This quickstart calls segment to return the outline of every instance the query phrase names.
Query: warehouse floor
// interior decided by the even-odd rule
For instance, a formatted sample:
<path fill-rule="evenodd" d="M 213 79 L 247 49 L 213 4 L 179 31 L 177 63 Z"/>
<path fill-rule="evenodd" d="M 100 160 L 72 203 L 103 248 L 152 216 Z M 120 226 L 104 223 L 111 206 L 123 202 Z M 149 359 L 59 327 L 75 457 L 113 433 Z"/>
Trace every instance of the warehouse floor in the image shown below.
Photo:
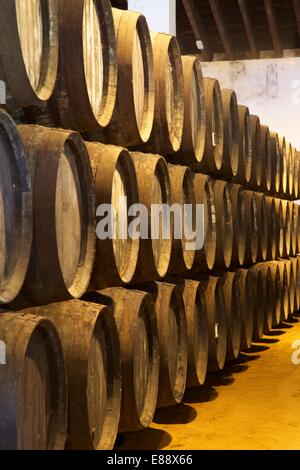
<path fill-rule="evenodd" d="M 300 449 L 300 365 L 292 364 L 293 342 L 300 339 L 300 316 L 291 323 L 286 323 L 275 329 L 259 343 L 255 344 L 250 353 L 242 354 L 237 362 L 218 375 L 211 375 L 203 388 L 191 389 L 185 393 L 184 404 L 167 409 L 160 410 L 155 417 L 155 421 L 150 429 L 135 433 L 129 433 L 118 437 L 117 449 L 140 450 L 172 449 L 176 450 L 255 449 Z"/>

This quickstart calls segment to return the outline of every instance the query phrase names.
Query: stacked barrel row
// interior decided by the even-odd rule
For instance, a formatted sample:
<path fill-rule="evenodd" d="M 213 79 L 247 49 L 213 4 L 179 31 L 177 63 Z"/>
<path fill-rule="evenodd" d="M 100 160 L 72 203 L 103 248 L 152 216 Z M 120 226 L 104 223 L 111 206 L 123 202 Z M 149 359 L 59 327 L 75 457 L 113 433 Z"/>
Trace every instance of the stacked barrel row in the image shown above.
<path fill-rule="evenodd" d="M 150 33 L 144 16 L 138 13 L 112 9 L 108 0 L 79 0 L 47 1 L 47 7 L 34 0 L 25 3 L 15 0 L 4 5 L 0 13 L 1 30 L 0 43 L 1 79 L 7 84 L 7 109 L 20 121 L 70 129 L 84 133 L 87 138 L 126 147 L 137 147 L 141 150 L 164 155 L 171 162 L 190 166 L 194 171 L 210 174 L 217 178 L 229 180 L 251 189 L 285 199 L 297 199 L 299 192 L 299 152 L 284 138 L 260 123 L 259 117 L 251 115 L 247 106 L 238 105 L 234 91 L 220 88 L 218 80 L 203 77 L 199 60 L 192 56 L 182 56 L 175 37 L 159 33 Z"/>
<path fill-rule="evenodd" d="M 238 105 L 234 91 L 221 89 L 217 80 L 202 77 L 200 60 L 191 56 L 182 57 L 175 37 L 149 31 L 145 18 L 137 13 L 112 10 L 107 0 L 27 1 L 5 2 L 0 11 L 0 75 L 7 87 L 7 112 L 0 110 L 1 193 L 0 208 L 3 230 L 0 237 L 0 301 L 3 307 L 0 319 L 0 448 L 38 449 L 112 449 L 117 433 L 149 427 L 156 408 L 181 402 L 185 388 L 204 384 L 207 372 L 218 371 L 275 326 L 299 309 L 300 266 L 297 254 L 300 250 L 299 207 L 293 201 L 299 197 L 299 153 L 283 139 L 267 129 L 245 106 Z M 182 220 L 184 204 L 204 206 L 204 242 L 199 249 L 189 238 L 162 237 L 167 220 L 160 218 L 155 239 L 150 232 L 152 204 L 179 205 Z M 124 237 L 135 214 L 124 217 L 137 202 L 146 207 L 147 236 Z M 105 217 L 109 203 L 114 207 L 113 217 Z M 197 210 L 192 211 L 192 227 L 197 226 Z M 112 218 L 120 224 L 110 225 Z"/>
<path fill-rule="evenodd" d="M 300 306 L 300 256 L 283 260 L 260 263 L 249 269 L 240 269 L 213 276 L 171 277 L 162 282 L 150 282 L 131 289 L 110 288 L 87 294 L 84 301 L 76 300 L 27 309 L 16 313 L 2 311 L 0 318 L 0 335 L 6 346 L 7 363 L 0 366 L 0 413 L 2 418 L 0 428 L 0 447 L 4 449 L 112 449 L 118 432 L 139 430 L 150 425 L 156 409 L 181 403 L 186 387 L 203 386 L 207 373 L 221 371 L 227 363 L 238 358 L 239 352 L 249 350 L 253 341 L 258 341 L 274 327 L 291 316 Z"/>

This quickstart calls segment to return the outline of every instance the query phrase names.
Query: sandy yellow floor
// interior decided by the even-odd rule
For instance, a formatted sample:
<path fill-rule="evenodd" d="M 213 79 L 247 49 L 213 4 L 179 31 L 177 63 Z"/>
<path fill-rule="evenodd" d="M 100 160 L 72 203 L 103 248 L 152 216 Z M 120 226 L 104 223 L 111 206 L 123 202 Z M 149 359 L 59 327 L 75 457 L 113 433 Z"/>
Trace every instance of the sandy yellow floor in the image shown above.
<path fill-rule="evenodd" d="M 293 352 L 292 343 L 296 340 L 300 340 L 300 317 L 293 323 L 285 324 L 274 330 L 259 343 L 255 344 L 250 353 L 242 354 L 237 362 L 218 375 L 211 375 L 204 387 L 188 390 L 185 395 L 183 404 L 170 408 L 161 410 L 156 414 L 154 422 L 151 428 L 135 433 L 129 433 L 119 437 L 117 449 L 147 449 L 153 450 L 160 449 L 187 450 L 208 449 L 300 449 L 300 365 L 293 365 L 291 358 Z"/>

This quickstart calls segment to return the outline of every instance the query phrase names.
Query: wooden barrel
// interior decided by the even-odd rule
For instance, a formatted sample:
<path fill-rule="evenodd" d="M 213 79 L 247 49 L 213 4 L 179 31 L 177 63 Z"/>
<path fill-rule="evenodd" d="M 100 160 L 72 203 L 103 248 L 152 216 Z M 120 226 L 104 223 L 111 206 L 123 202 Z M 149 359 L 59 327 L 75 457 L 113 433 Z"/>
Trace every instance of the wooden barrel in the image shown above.
<path fill-rule="evenodd" d="M 278 134 L 275 132 L 270 132 L 270 150 L 272 165 L 271 193 L 278 197 L 281 191 L 281 186 L 282 178 L 281 180 L 282 170 L 282 162 Z"/>
<path fill-rule="evenodd" d="M 222 276 L 226 315 L 227 329 L 227 360 L 233 360 L 238 358 L 240 352 L 242 323 L 241 314 L 241 306 L 239 296 L 238 277 L 235 272 L 225 272 Z"/>
<path fill-rule="evenodd" d="M 289 289 L 289 311 L 288 316 L 292 316 L 295 311 L 295 289 L 296 291 L 295 277 L 294 266 L 290 259 L 286 259 L 285 261 L 287 268 L 288 277 Z"/>
<path fill-rule="evenodd" d="M 118 333 L 112 307 L 76 300 L 30 309 L 31 313 L 43 315 L 54 324 L 58 332 L 62 344 L 66 365 L 68 393 L 68 435 L 66 448 L 74 450 L 108 450 L 113 448 L 119 424 L 121 396 L 120 363 L 120 353 Z"/>
<path fill-rule="evenodd" d="M 182 140 L 184 120 L 184 90 L 182 60 L 178 43 L 175 37 L 167 34 L 151 32 L 151 37 L 153 50 L 154 64 L 155 92 L 155 107 L 153 129 L 148 143 L 142 146 L 142 151 L 157 153 L 164 155 L 168 154 L 172 154 L 180 149 Z"/>
<path fill-rule="evenodd" d="M 268 225 L 267 234 L 267 253 L 266 260 L 274 260 L 276 257 L 276 247 L 277 227 L 276 210 L 274 197 L 269 196 L 265 196 L 266 207 L 267 213 L 267 227 Z"/>
<path fill-rule="evenodd" d="M 201 174 L 194 174 L 194 184 L 196 200 L 196 204 L 204 204 L 204 244 L 202 249 L 196 251 L 193 268 L 193 272 L 202 272 L 206 273 L 212 270 L 215 263 L 216 251 L 217 235 L 216 214 L 215 199 L 212 180 L 209 176 Z"/>
<path fill-rule="evenodd" d="M 154 301 L 151 294 L 134 290 L 128 290 L 121 288 L 109 288 L 101 291 L 102 294 L 112 299 L 115 305 L 115 317 L 118 329 L 120 342 L 122 393 L 119 432 L 132 431 L 148 427 L 152 421 L 156 406 L 159 380 L 159 344 Z"/>
<path fill-rule="evenodd" d="M 297 254 L 300 253 L 300 205 L 298 204 L 296 204 L 296 208 L 297 222 L 297 242 L 296 240 L 297 248 Z"/>
<path fill-rule="evenodd" d="M 281 180 L 280 189 L 279 193 L 282 198 L 285 198 L 287 196 L 288 184 L 288 162 L 287 147 L 285 137 L 279 136 L 280 161 L 281 171 Z"/>
<path fill-rule="evenodd" d="M 237 175 L 239 162 L 239 127 L 238 106 L 236 94 L 233 90 L 227 89 L 222 89 L 221 91 L 224 117 L 224 140 L 223 163 L 221 171 L 224 178 L 230 181 Z"/>
<path fill-rule="evenodd" d="M 185 305 L 183 299 L 183 290 L 182 286 L 164 282 L 156 282 L 157 292 L 155 306 L 157 321 L 160 356 L 160 361 L 159 384 L 157 402 L 157 408 L 169 406 L 180 403 L 182 400 L 186 385 L 188 357 L 187 332 L 187 322 L 185 314 Z"/>
<path fill-rule="evenodd" d="M 272 181 L 273 176 L 272 171 L 273 159 L 270 146 L 271 146 L 270 141 L 270 132 L 268 126 L 262 125 L 260 135 L 261 133 L 261 164 L 262 168 L 261 177 L 261 184 L 260 191 L 266 193 L 270 193 L 274 185 Z"/>
<path fill-rule="evenodd" d="M 97 226 L 97 236 L 95 262 L 91 282 L 91 287 L 96 290 L 106 287 L 119 285 L 131 282 L 136 269 L 139 247 L 139 238 L 133 239 L 129 233 L 130 218 L 128 212 L 131 206 L 138 203 L 138 190 L 134 164 L 128 151 L 123 148 L 96 143 L 86 143 L 91 163 L 95 183 L 97 214 L 102 217 Z M 105 205 L 111 204 L 114 212 L 113 220 L 115 225 L 111 227 L 113 237 L 107 237 L 107 215 Z M 103 209 L 100 209 L 101 204 Z"/>
<path fill-rule="evenodd" d="M 248 282 L 249 271 L 246 269 L 240 269 L 236 271 L 239 304 L 240 302 L 241 326 L 241 350 L 248 350 L 251 348 L 254 331 L 254 321 L 253 312 L 251 306 L 251 300 L 250 293 L 248 287 Z"/>
<path fill-rule="evenodd" d="M 167 165 L 164 159 L 158 155 L 148 155 L 137 152 L 131 153 L 134 164 L 137 178 L 139 203 L 144 205 L 148 211 L 148 232 L 147 237 L 140 240 L 137 270 L 134 278 L 135 282 L 147 281 L 160 278 L 165 276 L 168 270 L 171 256 L 173 232 L 173 226 L 172 219 L 169 214 L 163 212 L 151 216 L 151 205 L 156 204 L 158 208 L 162 203 L 170 206 L 171 198 L 170 180 Z M 171 233 L 166 233 L 169 228 Z"/>
<path fill-rule="evenodd" d="M 273 325 L 279 325 L 279 324 L 281 320 L 282 298 L 282 293 L 281 280 L 280 269 L 279 265 L 277 261 L 270 261 L 269 265 L 271 269 L 272 276 L 274 288 L 273 307 Z"/>
<path fill-rule="evenodd" d="M 58 21 L 57 0 L 51 0 L 43 2 L 38 0 L 18 0 L 2 3 L 0 14 L 0 60 L 3 73 L 3 77 L 13 98 L 20 107 L 32 106 L 48 100 L 52 94 L 57 75 L 58 53 Z"/>
<path fill-rule="evenodd" d="M 249 268 L 249 275 L 247 279 L 248 298 L 250 303 L 250 309 L 251 307 L 254 322 L 253 339 L 254 341 L 258 341 L 263 337 L 265 325 L 265 318 L 267 298 L 266 295 L 267 288 L 266 283 L 266 278 L 263 274 L 260 264 L 258 264 Z"/>
<path fill-rule="evenodd" d="M 118 80 L 116 104 L 112 119 L 105 132 L 106 137 L 108 142 L 118 145 L 127 146 L 132 146 L 142 144 L 148 141 L 153 127 L 155 96 L 155 88 L 153 66 L 153 54 L 150 34 L 146 19 L 142 14 L 130 11 L 126 11 L 113 8 L 113 15 L 117 41 Z"/>
<path fill-rule="evenodd" d="M 59 73 L 51 103 L 51 109 L 56 125 L 69 129 L 73 129 L 82 132 L 96 132 L 107 126 L 111 120 L 116 101 L 117 77 L 116 43 L 114 25 L 111 6 L 109 0 L 69 0 L 61 2 L 60 17 L 60 50 Z"/>
<path fill-rule="evenodd" d="M 260 190 L 262 181 L 262 176 L 264 169 L 263 167 L 264 163 L 264 149 L 262 146 L 262 141 L 263 137 L 259 117 L 255 115 L 250 115 L 251 140 L 252 144 L 252 156 L 253 154 L 251 169 L 251 175 L 249 183 L 249 188 L 256 190 Z"/>
<path fill-rule="evenodd" d="M 283 200 L 282 199 L 283 220 L 284 233 L 283 242 L 283 257 L 285 258 L 289 256 L 290 255 L 291 245 L 291 217 L 289 201 Z"/>
<path fill-rule="evenodd" d="M 19 134 L 13 121 L 7 113 L 0 109 L 0 215 L 1 224 L 0 245 L 0 304 L 12 302 L 19 292 L 23 284 L 29 261 L 32 238 L 32 203 L 31 186 L 29 176 L 29 171 L 23 145 Z"/>
<path fill-rule="evenodd" d="M 267 257 L 268 241 L 268 215 L 265 197 L 265 195 L 261 193 L 255 192 L 256 203 L 257 211 L 258 233 L 258 247 L 257 260 L 258 262 L 265 261 Z"/>
<path fill-rule="evenodd" d="M 218 175 L 222 167 L 223 161 L 224 137 L 224 122 L 222 98 L 220 86 L 218 80 L 211 78 L 204 78 L 205 105 L 206 109 L 206 130 L 204 154 L 203 159 L 199 167 L 199 171 L 213 175 Z"/>
<path fill-rule="evenodd" d="M 292 199 L 295 200 L 299 199 L 299 193 L 300 195 L 299 188 L 299 182 L 300 166 L 300 162 L 299 153 L 294 146 L 293 148 L 292 146 L 292 153 L 294 172 L 294 190 L 293 194 Z"/>
<path fill-rule="evenodd" d="M 294 289 L 295 293 L 294 300 L 294 312 L 295 312 L 299 311 L 300 307 L 300 269 L 299 260 L 297 256 L 289 258 L 291 262 L 293 267 L 294 281 Z"/>
<path fill-rule="evenodd" d="M 191 280 L 184 280 L 183 300 L 184 300 L 187 328 L 188 354 L 187 387 L 196 387 L 204 384 L 206 378 L 208 362 L 208 343 L 209 339 L 208 332 L 208 314 L 204 296 L 202 294 L 201 287 L 199 281 Z"/>
<path fill-rule="evenodd" d="M 64 450 L 67 427 L 67 399 L 65 367 L 62 347 L 56 330 L 53 324 L 45 318 L 34 315 L 20 313 L 2 312 L 0 316 L 0 338 L 5 344 L 5 364 L 0 365 L 0 450 Z"/>
<path fill-rule="evenodd" d="M 250 115 L 248 107 L 242 105 L 238 105 L 239 123 L 240 138 L 239 141 L 239 166 L 237 175 L 235 181 L 247 187 L 251 179 L 251 173 L 253 156 L 252 141 L 252 133 L 251 126 Z"/>
<path fill-rule="evenodd" d="M 276 218 L 277 227 L 276 232 L 276 257 L 282 257 L 283 255 L 284 243 L 284 220 L 283 207 L 282 200 L 277 198 L 274 198 L 274 199 Z"/>
<path fill-rule="evenodd" d="M 244 191 L 245 211 L 246 235 L 246 246 L 244 264 L 245 266 L 250 265 L 256 263 L 258 252 L 258 242 L 259 238 L 258 231 L 258 223 L 257 204 L 255 194 L 256 193 L 252 191 L 248 190 Z"/>
<path fill-rule="evenodd" d="M 245 256 L 246 242 L 246 227 L 245 216 L 246 218 L 245 209 L 244 192 L 242 186 L 233 183 L 229 185 L 230 199 L 231 199 L 232 213 L 233 235 L 233 244 L 231 264 L 232 267 L 239 267 L 243 265 Z"/>
<path fill-rule="evenodd" d="M 209 277 L 199 277 L 201 297 L 203 296 L 207 310 L 209 342 L 208 353 L 208 371 L 215 371 L 222 370 L 224 367 L 227 349 L 227 325 L 225 303 L 222 278 L 211 276 Z"/>
<path fill-rule="evenodd" d="M 290 255 L 294 257 L 297 253 L 297 239 L 298 235 L 297 231 L 298 227 L 297 228 L 298 222 L 297 220 L 298 216 L 298 208 L 294 202 L 290 201 L 289 203 L 290 209 L 291 229 Z"/>
<path fill-rule="evenodd" d="M 198 165 L 202 160 L 204 151 L 205 140 L 206 124 L 205 102 L 204 93 L 204 86 L 200 59 L 194 56 L 187 55 L 182 57 L 184 84 L 184 123 L 182 141 L 178 154 L 173 158 L 177 161 L 175 162 L 193 166 L 196 170 Z"/>
<path fill-rule="evenodd" d="M 273 326 L 274 319 L 275 313 L 276 303 L 278 299 L 277 286 L 277 280 L 274 276 L 274 273 L 276 276 L 276 272 L 272 271 L 270 263 L 264 262 L 257 265 L 261 270 L 263 278 L 263 285 L 266 289 L 265 294 L 265 298 L 266 302 L 265 306 L 264 329 L 264 333 L 267 334 L 270 332 Z"/>
<path fill-rule="evenodd" d="M 92 173 L 87 151 L 83 141 L 79 134 L 69 131 L 57 130 L 33 126 L 18 126 L 27 155 L 33 190 L 33 213 L 34 219 L 33 242 L 29 266 L 24 284 L 20 294 L 16 300 L 16 307 L 23 305 L 40 305 L 48 303 L 82 296 L 89 284 L 94 258 L 95 230 L 95 200 Z"/>
<path fill-rule="evenodd" d="M 288 199 L 292 199 L 293 198 L 294 190 L 294 174 L 293 155 L 293 151 L 291 143 L 286 143 L 287 151 L 287 195 Z"/>
<path fill-rule="evenodd" d="M 298 312 L 300 309 L 300 255 L 298 255 L 295 257 L 297 260 L 297 267 L 295 270 L 296 273 L 295 278 L 296 291 L 295 302 L 297 309 Z"/>
<path fill-rule="evenodd" d="M 288 318 L 289 314 L 290 303 L 289 300 L 289 284 L 290 278 L 285 260 L 277 260 L 278 263 L 280 271 L 281 294 L 281 320 L 285 320 Z"/>
<path fill-rule="evenodd" d="M 215 200 L 216 214 L 217 244 L 216 249 L 216 257 L 214 267 L 216 269 L 228 269 L 231 263 L 233 244 L 233 218 L 231 201 L 229 187 L 228 183 L 221 181 L 213 181 L 213 187 Z"/>
<path fill-rule="evenodd" d="M 174 209 L 173 213 L 174 235 L 172 242 L 172 250 L 170 263 L 168 273 L 184 273 L 192 268 L 194 262 L 196 245 L 196 240 L 194 236 L 196 225 L 196 200 L 194 184 L 192 173 L 189 168 L 182 166 L 168 164 L 168 168 L 171 186 L 171 204 Z"/>

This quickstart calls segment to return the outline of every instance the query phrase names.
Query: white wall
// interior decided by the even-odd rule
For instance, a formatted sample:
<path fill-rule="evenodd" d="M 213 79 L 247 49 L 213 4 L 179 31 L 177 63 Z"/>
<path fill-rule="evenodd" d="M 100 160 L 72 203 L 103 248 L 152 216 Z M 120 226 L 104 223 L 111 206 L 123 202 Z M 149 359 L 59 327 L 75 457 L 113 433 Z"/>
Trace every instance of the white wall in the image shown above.
<path fill-rule="evenodd" d="M 151 31 L 168 33 L 169 34 L 176 35 L 176 0 L 128 0 L 128 9 L 131 10 L 143 13 L 145 16 L 149 25 Z"/>
<path fill-rule="evenodd" d="M 249 107 L 252 114 L 256 114 L 260 117 L 263 124 L 269 125 L 270 128 L 286 136 L 287 139 L 300 149 L 300 58 L 292 57 L 291 58 L 250 60 L 230 62 L 226 61 L 207 63 L 202 63 L 203 72 L 204 76 L 209 76 L 219 79 L 220 83 L 223 88 L 232 88 L 236 91 L 238 100 L 240 104 L 244 104 Z"/>

